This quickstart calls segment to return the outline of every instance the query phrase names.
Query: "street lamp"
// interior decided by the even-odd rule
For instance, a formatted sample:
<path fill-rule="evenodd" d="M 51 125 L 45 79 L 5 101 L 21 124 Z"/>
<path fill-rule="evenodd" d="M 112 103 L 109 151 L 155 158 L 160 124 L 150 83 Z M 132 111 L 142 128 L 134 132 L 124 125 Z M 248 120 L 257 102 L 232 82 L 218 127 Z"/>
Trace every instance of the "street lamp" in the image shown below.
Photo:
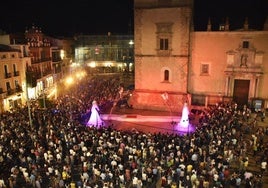
<path fill-rule="evenodd" d="M 25 83 L 26 92 L 27 106 L 28 110 L 29 122 L 31 129 L 32 127 L 32 121 L 31 110 L 29 96 L 28 87 L 29 77 L 29 73 L 26 71 L 26 84 Z M 27 74 L 28 73 L 28 76 Z M 31 78 L 32 80 L 32 77 Z"/>
<path fill-rule="evenodd" d="M 132 41 L 131 39 L 129 42 L 129 45 L 131 45 L 131 47 L 134 43 L 133 39 Z"/>
<path fill-rule="evenodd" d="M 127 43 L 129 44 L 128 49 L 128 53 L 126 59 L 127 68 L 127 72 L 131 71 L 130 70 L 130 64 L 133 60 L 133 54 L 134 56 L 133 49 L 134 42 L 135 41 L 131 40 Z"/>
<path fill-rule="evenodd" d="M 43 67 L 42 65 L 41 72 L 42 85 L 42 89 L 43 101 L 43 106 L 44 110 L 46 107 L 45 94 L 44 89 L 45 91 L 45 85 L 43 81 Z"/>

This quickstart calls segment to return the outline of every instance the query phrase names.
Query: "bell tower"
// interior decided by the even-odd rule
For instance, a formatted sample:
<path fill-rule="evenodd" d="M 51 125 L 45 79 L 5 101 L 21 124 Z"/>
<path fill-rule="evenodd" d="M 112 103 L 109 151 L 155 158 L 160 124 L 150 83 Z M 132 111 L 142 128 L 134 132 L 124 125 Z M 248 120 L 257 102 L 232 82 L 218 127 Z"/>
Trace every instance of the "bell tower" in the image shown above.
<path fill-rule="evenodd" d="M 134 108 L 160 110 L 181 111 L 183 105 L 187 100 L 188 69 L 190 53 L 190 36 L 192 24 L 193 0 L 134 0 L 134 28 L 135 64 L 135 91 L 132 97 L 131 102 Z M 161 97 L 165 93 L 166 98 Z"/>

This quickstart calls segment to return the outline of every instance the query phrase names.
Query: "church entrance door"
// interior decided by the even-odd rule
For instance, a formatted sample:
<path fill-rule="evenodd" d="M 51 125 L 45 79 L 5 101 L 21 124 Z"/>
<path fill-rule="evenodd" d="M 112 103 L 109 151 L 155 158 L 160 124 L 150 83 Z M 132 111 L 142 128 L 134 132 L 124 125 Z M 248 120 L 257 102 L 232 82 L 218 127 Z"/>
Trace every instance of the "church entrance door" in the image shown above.
<path fill-rule="evenodd" d="M 246 104 L 247 106 L 248 102 L 249 90 L 250 84 L 250 80 L 235 79 L 234 84 L 233 100 L 239 105 L 244 105 Z"/>

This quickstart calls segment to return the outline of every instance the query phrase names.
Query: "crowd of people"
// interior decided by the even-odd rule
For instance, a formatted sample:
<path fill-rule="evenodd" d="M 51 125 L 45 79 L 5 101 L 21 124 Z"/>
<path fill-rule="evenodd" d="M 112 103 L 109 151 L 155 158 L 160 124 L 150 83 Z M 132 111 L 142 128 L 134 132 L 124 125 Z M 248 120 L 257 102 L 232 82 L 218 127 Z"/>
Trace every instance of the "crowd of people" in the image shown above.
<path fill-rule="evenodd" d="M 111 125 L 101 127 L 94 127 L 86 126 L 82 117 L 86 114 L 93 101 L 97 101 L 101 110 L 111 106 L 117 98 L 119 78 L 100 78 L 94 77 L 93 79 L 81 81 L 66 93 L 58 98 L 55 102 L 55 106 L 42 109 L 32 104 L 31 109 L 32 122 L 28 119 L 28 108 L 22 108 L 12 112 L 7 112 L 0 115 L 0 187 L 21 188 L 60 188 L 67 187 L 94 188 L 127 187 L 140 188 L 161 187 L 166 188 L 186 187 L 190 188 L 217 187 L 262 187 L 262 178 L 267 172 L 268 145 L 265 141 L 266 130 L 253 124 L 251 111 L 246 107 L 241 109 L 232 103 L 216 105 L 205 111 L 201 116 L 195 132 L 191 134 L 184 135 L 173 133 L 151 133 L 115 130 Z M 250 154 L 256 158 L 255 164 L 259 170 L 252 172 L 248 167 L 253 162 L 249 160 Z"/>

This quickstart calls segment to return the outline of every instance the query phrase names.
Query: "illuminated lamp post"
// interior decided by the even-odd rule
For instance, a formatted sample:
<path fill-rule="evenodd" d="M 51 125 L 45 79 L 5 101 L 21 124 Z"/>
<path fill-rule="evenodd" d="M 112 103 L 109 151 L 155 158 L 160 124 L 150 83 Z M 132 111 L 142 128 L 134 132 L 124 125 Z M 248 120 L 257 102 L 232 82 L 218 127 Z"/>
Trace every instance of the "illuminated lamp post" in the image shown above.
<path fill-rule="evenodd" d="M 133 55 L 133 48 L 134 42 L 135 41 L 131 40 L 129 42 L 129 47 L 127 61 L 127 70 L 129 73 L 130 69 L 129 71 L 130 67 L 129 69 L 130 65 L 131 60 L 132 61 L 134 53 Z"/>
<path fill-rule="evenodd" d="M 46 106 L 46 102 L 44 88 L 45 90 L 45 85 L 43 81 L 43 67 L 41 67 L 41 74 L 42 84 L 42 88 L 43 102 L 43 107 L 45 110 Z"/>
<path fill-rule="evenodd" d="M 26 92 L 27 106 L 28 110 L 29 122 L 30 127 L 32 128 L 32 121 L 31 110 L 29 97 L 28 86 L 29 86 L 28 82 L 32 82 L 32 75 L 31 73 L 26 71 L 26 83 L 25 88 L 26 86 Z"/>

